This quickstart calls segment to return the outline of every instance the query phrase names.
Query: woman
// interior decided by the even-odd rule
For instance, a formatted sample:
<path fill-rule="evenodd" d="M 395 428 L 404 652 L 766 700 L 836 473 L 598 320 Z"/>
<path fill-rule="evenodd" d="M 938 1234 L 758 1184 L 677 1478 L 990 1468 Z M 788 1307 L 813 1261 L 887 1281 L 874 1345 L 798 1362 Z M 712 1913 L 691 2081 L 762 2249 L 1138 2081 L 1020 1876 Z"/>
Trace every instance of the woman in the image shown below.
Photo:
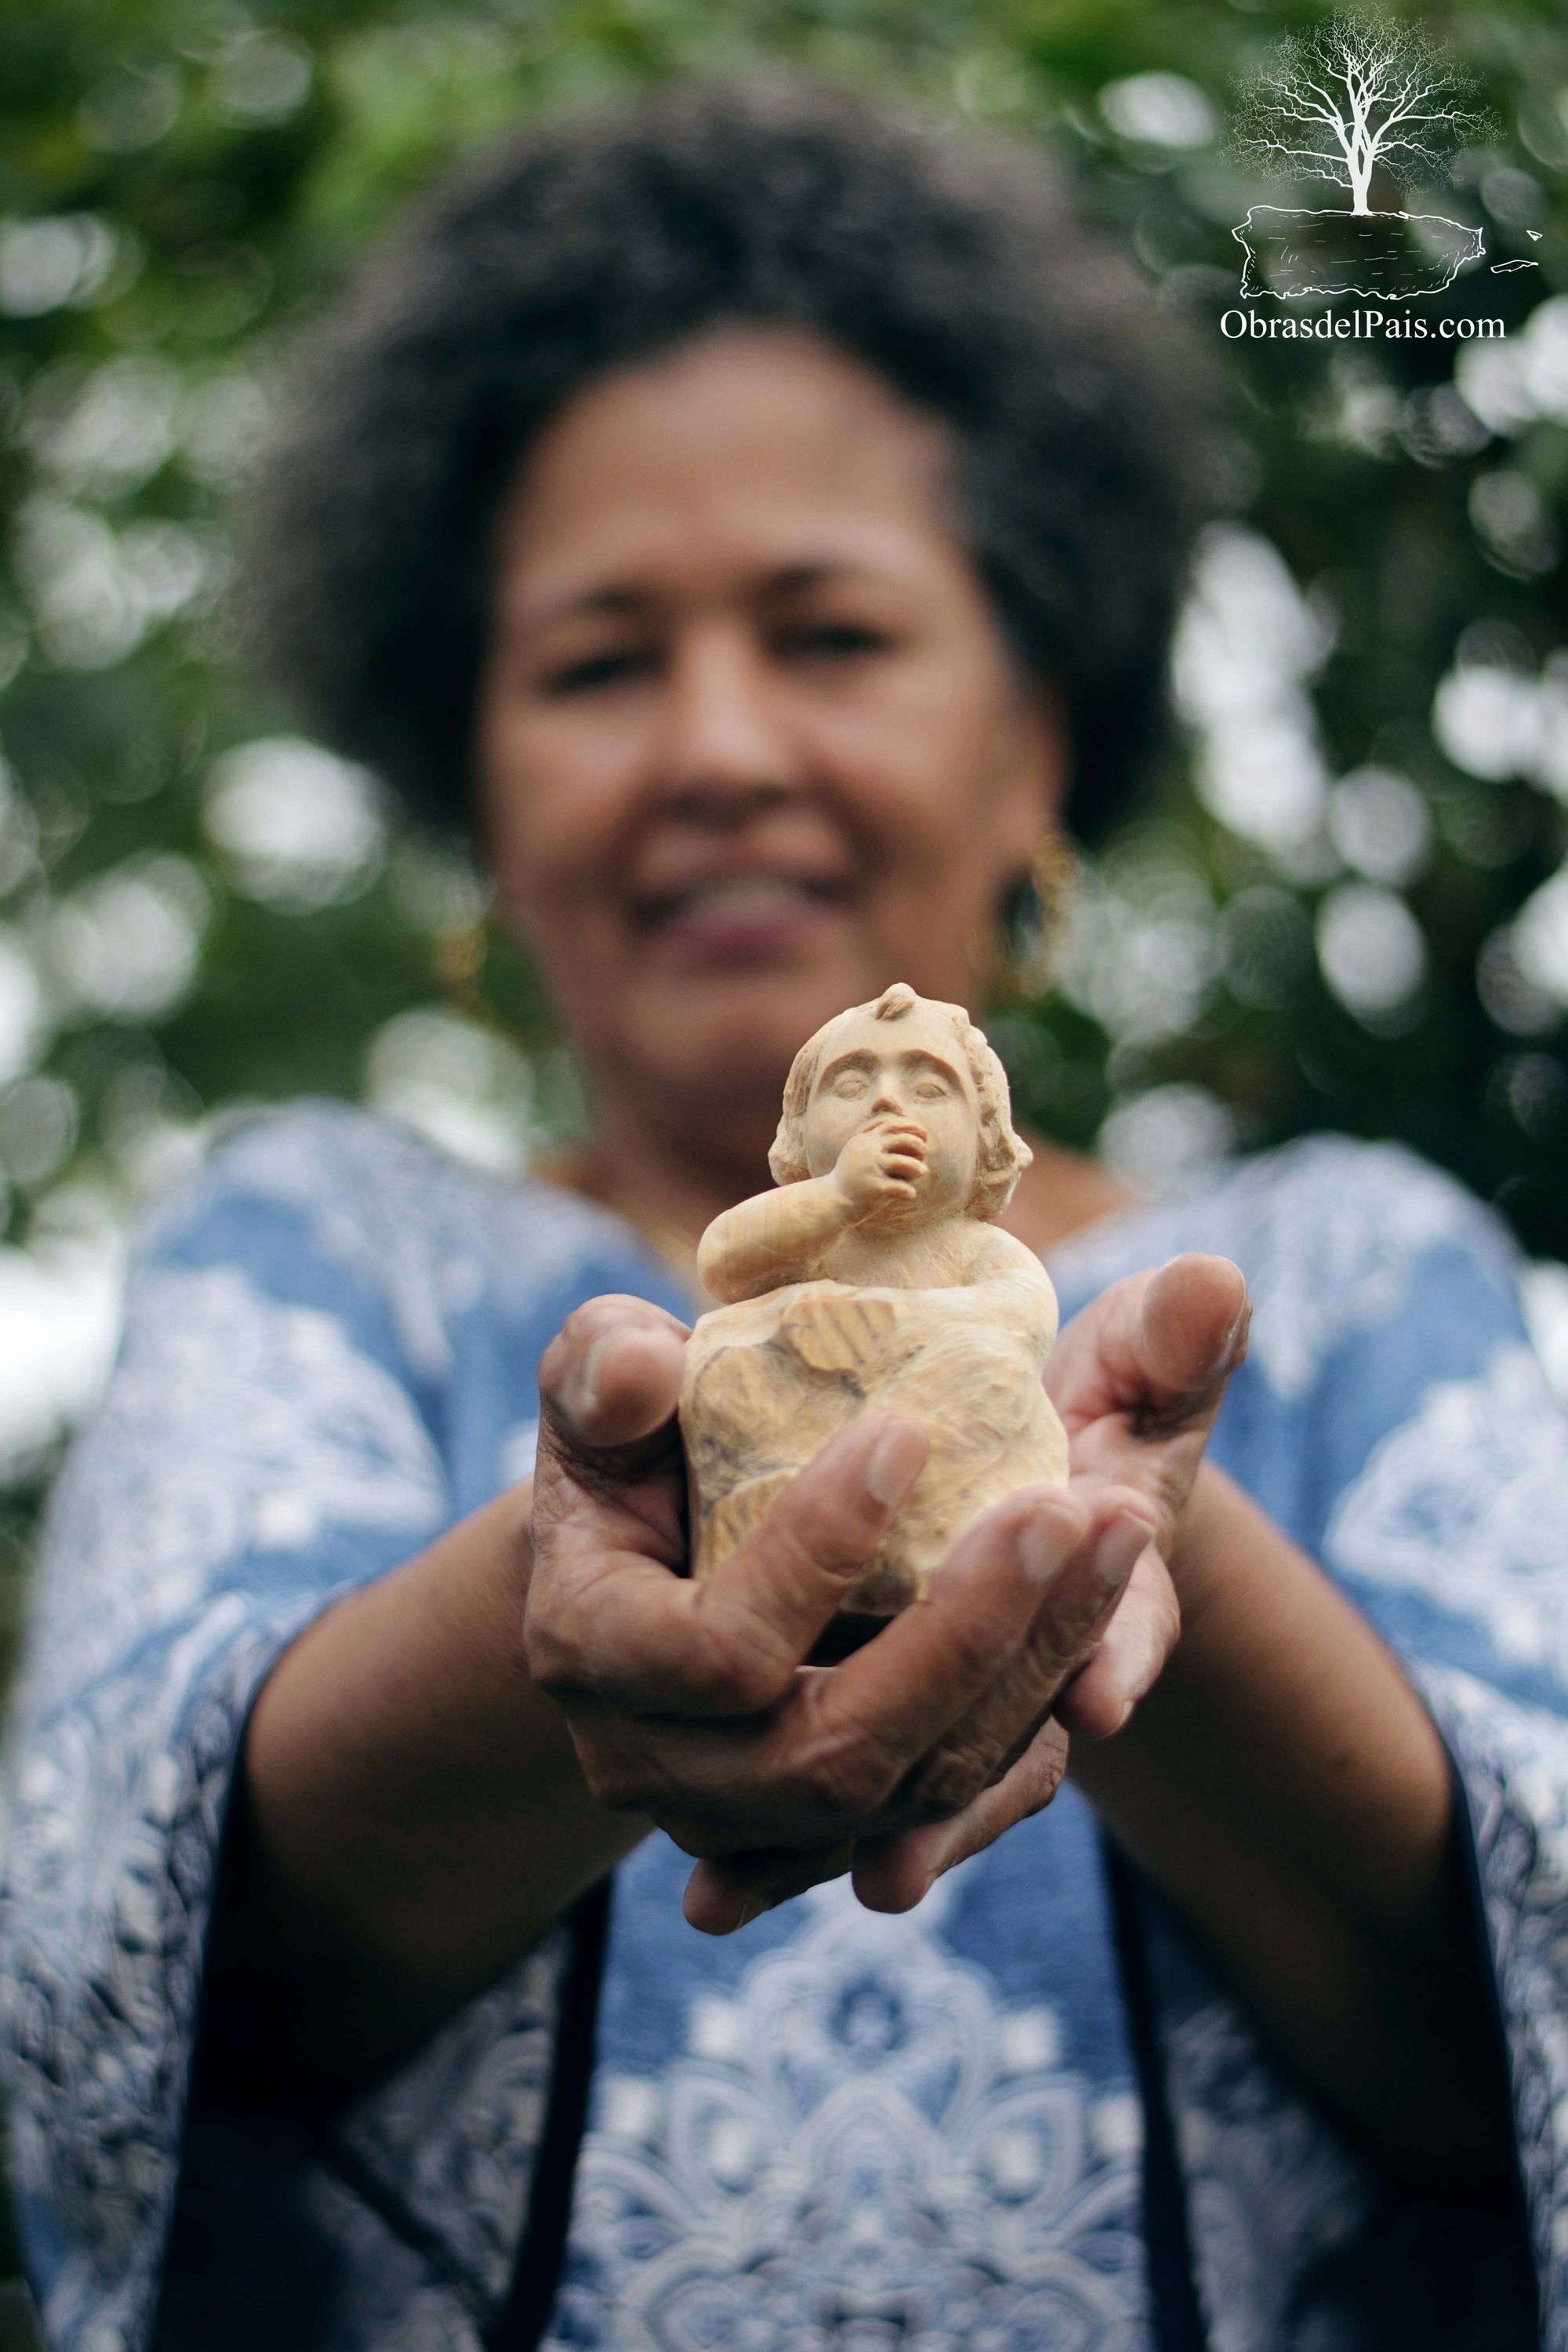
<path fill-rule="evenodd" d="M 270 476 L 259 572 L 270 628 L 316 725 L 442 821 L 469 823 L 591 1082 L 589 1140 L 551 1175 L 498 1184 L 367 1115 L 321 1102 L 240 1121 L 141 1233 L 117 1373 L 57 1489 L 14 1749 L 5 1996 L 16 2192 L 51 2339 L 61 2346 L 756 2346 L 1514 2345 L 1563 2336 L 1559 1883 L 1563 1431 L 1523 1339 L 1509 1246 L 1487 1213 L 1405 1154 L 1324 1139 L 1226 1170 L 1156 1208 L 1039 1139 L 1006 1224 L 1049 1263 L 1065 1317 L 1047 1380 L 1072 1444 L 1070 1485 L 1014 1496 L 964 1536 L 921 1605 L 829 1669 L 805 1664 L 924 1459 L 908 1419 L 871 1413 L 827 1446 L 709 1587 L 686 1580 L 674 1406 L 701 1230 L 760 1184 L 793 1052 L 826 1019 L 897 980 L 979 1011 L 996 978 L 998 917 L 1061 817 L 1091 833 L 1125 804 L 1151 746 L 1165 635 L 1191 527 L 1194 418 L 1136 290 L 1011 151 L 982 152 L 808 84 L 682 89 L 526 136 L 429 204 L 363 283 L 307 378 Z"/>

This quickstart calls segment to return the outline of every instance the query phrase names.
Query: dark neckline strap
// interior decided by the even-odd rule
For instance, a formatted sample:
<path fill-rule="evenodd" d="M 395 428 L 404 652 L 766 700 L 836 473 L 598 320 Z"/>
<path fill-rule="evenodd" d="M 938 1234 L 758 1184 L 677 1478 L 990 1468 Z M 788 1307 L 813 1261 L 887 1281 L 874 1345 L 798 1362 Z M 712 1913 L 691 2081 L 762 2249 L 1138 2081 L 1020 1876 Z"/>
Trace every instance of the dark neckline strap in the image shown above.
<path fill-rule="evenodd" d="M 572 1939 L 563 1985 L 553 2067 L 527 2216 L 508 2294 L 482 2339 L 486 2352 L 535 2352 L 552 2315 L 564 2257 L 576 2172 L 595 2064 L 597 2020 L 613 1885 L 607 1877 L 579 1900 L 566 1918 Z"/>
<path fill-rule="evenodd" d="M 1184 2188 L 1170 2105 L 1140 1909 L 1140 1885 L 1133 1868 L 1103 1832 L 1101 1838 L 1118 1954 L 1144 2116 L 1142 2204 L 1152 2310 L 1152 2335 L 1159 2352 L 1207 2352 L 1208 2340 L 1196 2289 Z"/>

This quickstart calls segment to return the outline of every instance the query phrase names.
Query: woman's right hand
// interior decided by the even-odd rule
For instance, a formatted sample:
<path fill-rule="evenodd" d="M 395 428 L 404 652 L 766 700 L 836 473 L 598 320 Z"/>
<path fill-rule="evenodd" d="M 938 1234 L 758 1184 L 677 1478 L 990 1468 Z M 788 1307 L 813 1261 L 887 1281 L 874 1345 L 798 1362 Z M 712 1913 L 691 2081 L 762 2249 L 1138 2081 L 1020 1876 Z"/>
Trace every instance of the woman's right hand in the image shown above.
<path fill-rule="evenodd" d="M 847 1659 L 826 1668 L 804 1663 L 924 1465 L 927 1439 L 910 1418 L 870 1412 L 837 1435 L 796 1477 L 715 1579 L 698 1584 L 686 1576 L 686 1471 L 676 1414 L 687 1330 L 675 1318 L 640 1299 L 612 1295 L 577 1308 L 546 1352 L 541 1367 L 542 1427 L 532 1506 L 533 1557 L 523 1633 L 531 1677 L 563 1708 L 588 1790 L 604 1807 L 647 1815 L 700 1862 L 686 1894 L 690 1924 L 723 1933 L 778 1899 L 854 1867 L 858 1843 L 945 1821 L 944 1863 L 976 1850 L 1056 1794 L 1068 1745 L 1049 1709 L 1100 1639 L 1151 1532 L 1147 1507 L 1135 1492 L 1108 1486 L 1089 1504 L 1061 1487 L 1031 1487 L 994 1507 L 963 1534 L 926 1594 Z"/>

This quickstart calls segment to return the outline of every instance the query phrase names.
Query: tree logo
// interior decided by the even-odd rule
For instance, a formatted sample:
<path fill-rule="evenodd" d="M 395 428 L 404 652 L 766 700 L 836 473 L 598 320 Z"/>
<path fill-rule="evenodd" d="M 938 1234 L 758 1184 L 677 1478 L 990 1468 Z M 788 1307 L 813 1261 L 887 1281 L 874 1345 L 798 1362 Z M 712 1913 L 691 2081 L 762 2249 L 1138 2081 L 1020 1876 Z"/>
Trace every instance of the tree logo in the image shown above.
<path fill-rule="evenodd" d="M 1401 301 L 1440 291 L 1485 252 L 1481 229 L 1436 214 L 1378 208 L 1372 199 L 1381 183 L 1409 194 L 1429 182 L 1458 145 L 1479 142 L 1494 130 L 1493 117 L 1475 101 L 1476 77 L 1449 59 L 1423 26 L 1369 11 L 1338 13 L 1314 29 L 1285 36 L 1238 83 L 1230 151 L 1237 161 L 1280 176 L 1324 180 L 1348 194 L 1349 204 L 1315 211 L 1255 205 L 1232 233 L 1246 253 L 1240 293 L 1288 300 L 1349 293 Z"/>

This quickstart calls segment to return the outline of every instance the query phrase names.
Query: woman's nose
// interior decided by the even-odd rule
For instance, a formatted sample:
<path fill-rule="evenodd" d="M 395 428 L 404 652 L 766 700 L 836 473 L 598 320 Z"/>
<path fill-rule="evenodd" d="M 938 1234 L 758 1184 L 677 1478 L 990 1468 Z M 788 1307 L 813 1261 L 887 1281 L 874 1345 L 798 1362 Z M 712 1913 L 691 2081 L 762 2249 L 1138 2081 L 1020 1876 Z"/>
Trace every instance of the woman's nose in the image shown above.
<path fill-rule="evenodd" d="M 740 626 L 714 625 L 693 630 L 677 643 L 667 674 L 667 712 L 658 755 L 658 785 L 663 798 L 700 805 L 710 817 L 750 814 L 758 802 L 785 797 L 796 788 L 800 771 L 770 687 L 763 653 Z"/>

